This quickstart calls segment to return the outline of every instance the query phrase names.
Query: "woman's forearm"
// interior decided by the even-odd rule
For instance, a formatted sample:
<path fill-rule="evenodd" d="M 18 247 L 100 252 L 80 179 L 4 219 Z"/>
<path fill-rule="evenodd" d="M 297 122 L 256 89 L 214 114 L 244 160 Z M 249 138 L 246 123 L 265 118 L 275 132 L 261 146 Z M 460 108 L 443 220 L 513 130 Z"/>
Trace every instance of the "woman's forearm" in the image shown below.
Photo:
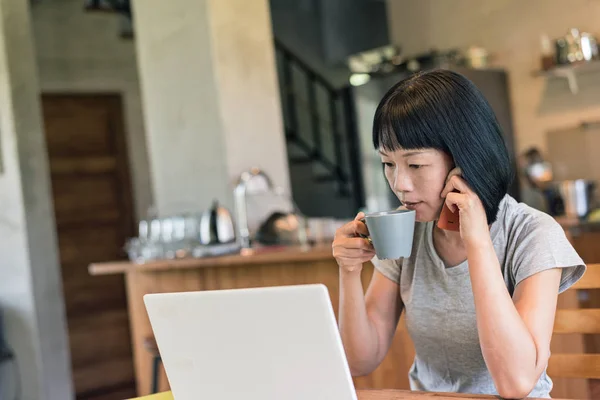
<path fill-rule="evenodd" d="M 371 372 L 379 363 L 378 354 L 378 336 L 374 325 L 369 319 L 366 307 L 365 298 L 361 280 L 360 271 L 354 272 L 349 272 L 340 270 L 340 289 L 339 322 L 340 333 L 350 368 L 353 375 L 365 375 Z"/>
<path fill-rule="evenodd" d="M 477 243 L 467 244 L 467 255 L 476 312 L 477 325 L 482 352 L 487 366 L 501 396 L 507 398 L 519 398 L 527 396 L 534 386 L 540 374 L 540 370 L 536 364 L 538 356 L 535 343 L 531 334 L 518 312 L 506 287 L 499 262 L 490 239 L 486 238 Z"/>

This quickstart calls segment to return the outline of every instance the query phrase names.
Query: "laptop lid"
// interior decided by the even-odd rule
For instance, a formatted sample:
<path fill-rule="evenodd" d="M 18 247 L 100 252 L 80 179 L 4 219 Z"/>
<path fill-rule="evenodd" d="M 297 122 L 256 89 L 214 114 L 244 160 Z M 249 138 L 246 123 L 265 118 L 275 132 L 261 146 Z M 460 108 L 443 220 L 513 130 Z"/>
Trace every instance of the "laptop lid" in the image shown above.
<path fill-rule="evenodd" d="M 357 399 L 327 289 L 323 284 L 274 287 L 175 293 L 151 294 L 144 296 L 144 300 L 173 394 L 176 400 L 220 399 L 227 400 L 296 400 L 347 400 Z"/>

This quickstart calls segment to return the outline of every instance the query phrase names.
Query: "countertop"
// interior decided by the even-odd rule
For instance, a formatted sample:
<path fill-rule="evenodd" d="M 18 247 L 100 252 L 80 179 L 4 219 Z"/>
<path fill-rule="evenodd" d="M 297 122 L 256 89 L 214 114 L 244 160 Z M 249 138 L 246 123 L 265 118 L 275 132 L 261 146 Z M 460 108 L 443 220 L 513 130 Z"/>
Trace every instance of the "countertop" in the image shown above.
<path fill-rule="evenodd" d="M 291 262 L 305 262 L 329 260 L 333 260 L 331 245 L 324 244 L 308 248 L 294 247 L 269 247 L 253 249 L 242 254 L 237 254 L 209 257 L 154 261 L 140 264 L 128 261 L 113 261 L 89 264 L 88 270 L 91 275 L 110 275 L 126 273 L 132 271 L 163 271 L 177 269 L 186 269 L 220 267 L 246 265 L 250 266 L 264 264 Z M 600 221 L 589 222 L 563 217 L 556 217 L 557 222 L 572 235 L 576 235 L 586 232 L 600 232 Z"/>
<path fill-rule="evenodd" d="M 565 230 L 569 231 L 574 234 L 582 232 L 600 232 L 600 221 L 592 221 L 580 220 L 576 218 L 571 218 L 563 216 L 559 216 L 554 218 L 562 227 Z"/>
<path fill-rule="evenodd" d="M 209 268 L 214 267 L 223 267 L 245 265 L 250 266 L 277 263 L 309 262 L 314 261 L 333 260 L 331 245 L 319 245 L 310 248 L 294 247 L 269 247 L 254 249 L 237 254 L 209 257 L 154 261 L 140 264 L 127 261 L 121 261 L 94 263 L 89 265 L 88 270 L 91 275 L 109 275 L 120 274 L 135 271 L 151 271 L 156 272 L 177 269 Z"/>
<path fill-rule="evenodd" d="M 357 390 L 357 394 L 358 400 L 414 400 L 425 399 L 446 400 L 469 399 L 499 399 L 495 396 L 446 393 L 421 392 L 402 390 Z M 169 392 L 138 398 L 140 400 L 173 400 L 173 395 Z M 530 400 L 534 400 L 536 399 L 528 398 Z"/>

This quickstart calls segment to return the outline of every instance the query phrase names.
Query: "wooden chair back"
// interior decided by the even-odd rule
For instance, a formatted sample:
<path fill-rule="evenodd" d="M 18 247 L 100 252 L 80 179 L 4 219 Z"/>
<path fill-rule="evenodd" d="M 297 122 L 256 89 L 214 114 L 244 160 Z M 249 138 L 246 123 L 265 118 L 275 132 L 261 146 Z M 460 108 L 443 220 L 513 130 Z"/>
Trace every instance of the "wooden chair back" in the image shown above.
<path fill-rule="evenodd" d="M 552 378 L 573 378 L 600 379 L 600 354 L 552 354 L 549 361 L 548 370 L 548 375 Z M 600 309 L 558 309 L 556 314 L 553 334 L 600 334 Z M 572 286 L 570 290 L 594 289 L 600 289 L 600 264 L 588 264 L 586 273 L 577 283 Z"/>

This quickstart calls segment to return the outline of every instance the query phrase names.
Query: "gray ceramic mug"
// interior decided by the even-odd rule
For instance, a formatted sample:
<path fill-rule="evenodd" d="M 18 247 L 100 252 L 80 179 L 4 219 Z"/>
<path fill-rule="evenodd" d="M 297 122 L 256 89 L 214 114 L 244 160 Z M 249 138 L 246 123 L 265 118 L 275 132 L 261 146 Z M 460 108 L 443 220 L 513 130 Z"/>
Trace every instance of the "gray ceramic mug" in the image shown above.
<path fill-rule="evenodd" d="M 397 259 L 410 256 L 412 248 L 415 222 L 415 210 L 395 210 L 366 214 L 364 220 L 370 233 L 370 239 L 375 249 L 376 254 L 378 259 Z"/>

